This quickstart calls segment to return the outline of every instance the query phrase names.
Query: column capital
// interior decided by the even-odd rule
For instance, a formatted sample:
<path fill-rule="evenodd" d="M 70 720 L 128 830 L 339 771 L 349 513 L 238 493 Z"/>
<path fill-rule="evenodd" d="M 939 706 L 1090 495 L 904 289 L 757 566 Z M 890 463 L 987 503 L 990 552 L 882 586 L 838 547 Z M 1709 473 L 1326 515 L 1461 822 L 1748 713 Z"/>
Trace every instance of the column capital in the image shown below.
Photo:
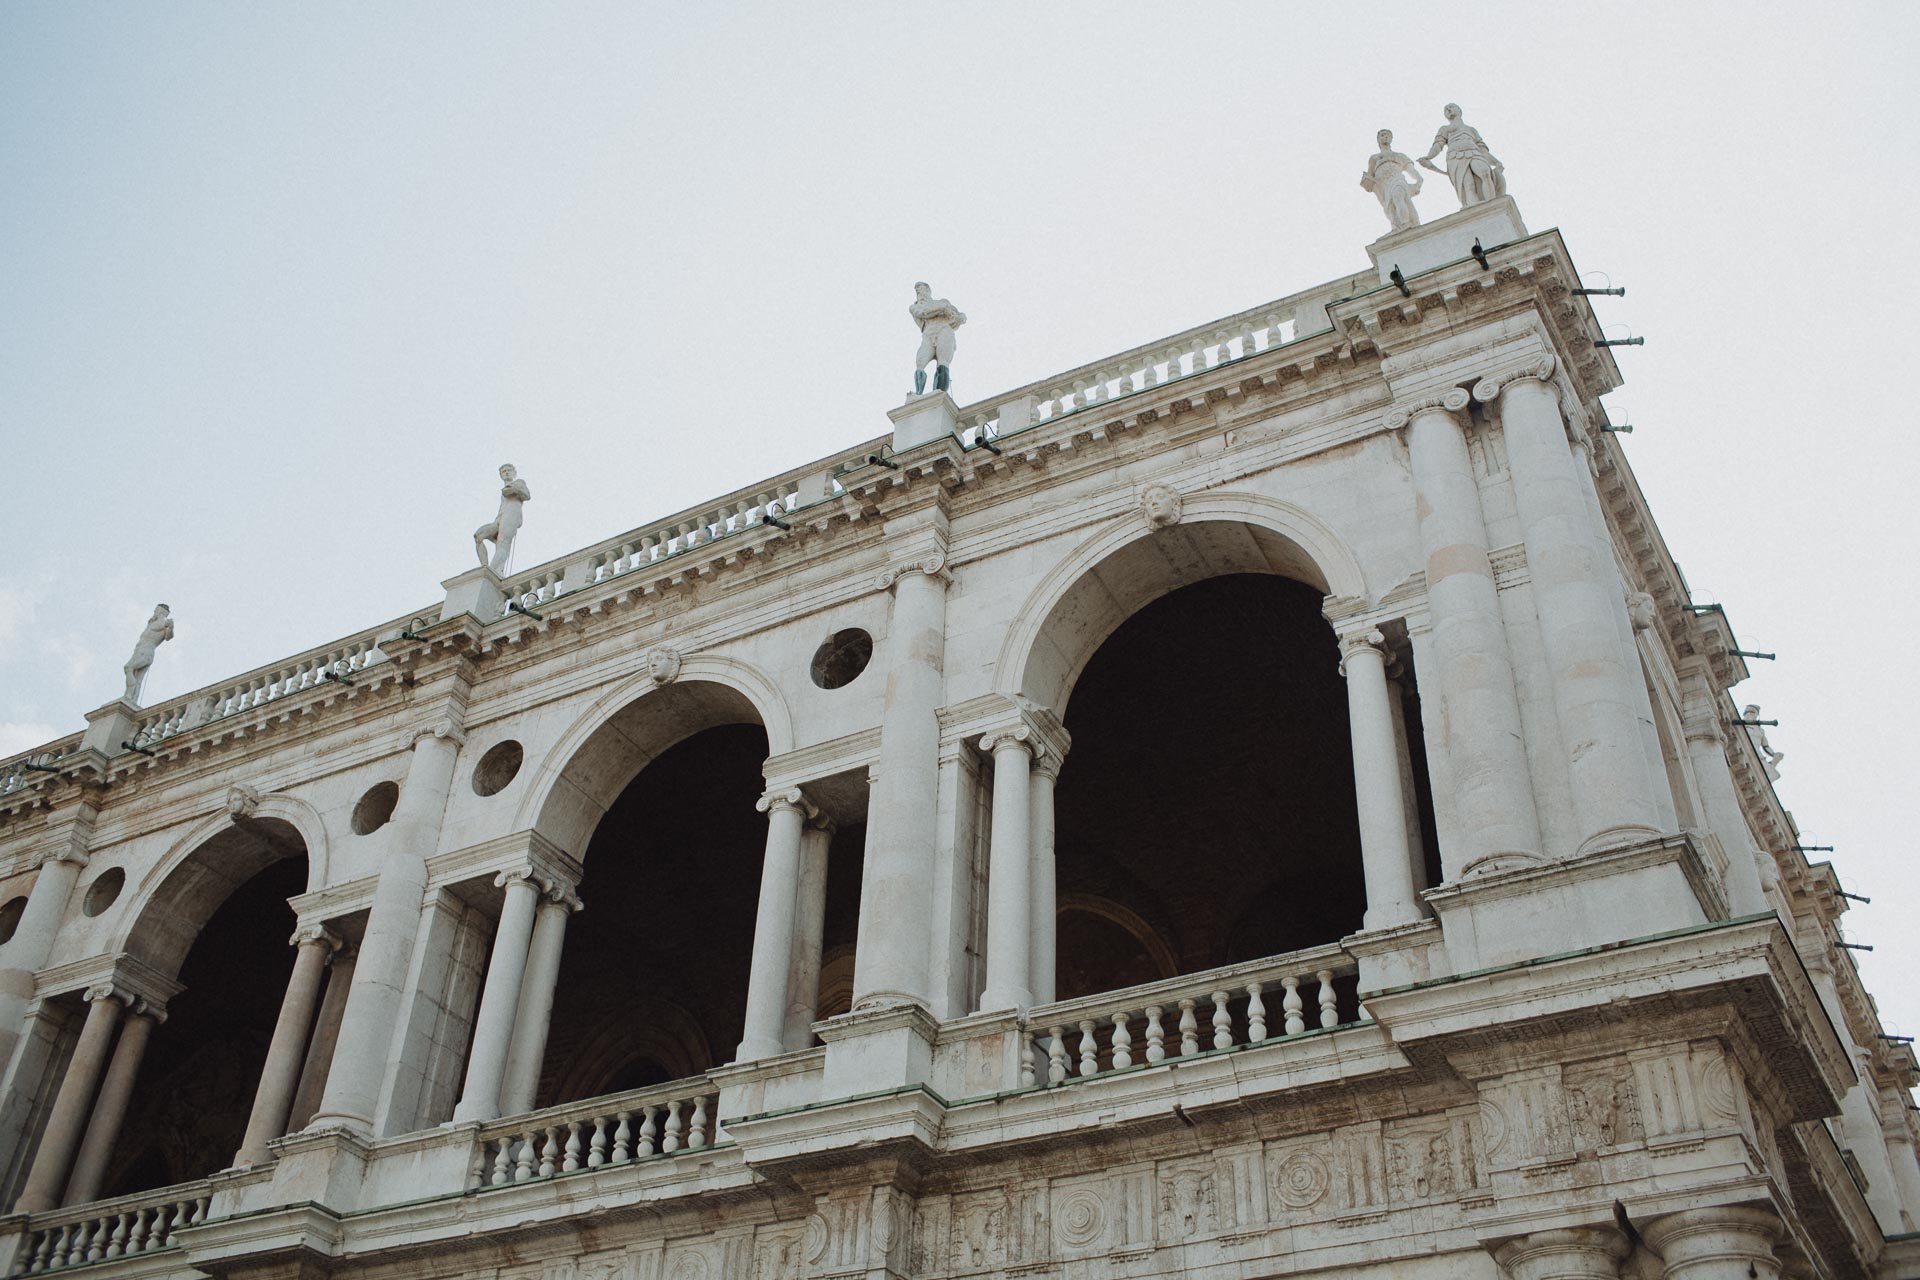
<path fill-rule="evenodd" d="M 336 952 L 343 946 L 343 938 L 328 927 L 327 922 L 316 922 L 297 927 L 288 944 L 297 947 L 317 944 L 323 946 L 329 954 Z"/>
<path fill-rule="evenodd" d="M 1042 749 L 1030 727 L 1024 723 L 990 731 L 981 737 L 979 744 L 981 750 L 993 754 L 1004 748 L 1017 746 L 1031 757 L 1040 753 Z"/>
<path fill-rule="evenodd" d="M 463 728 L 451 714 L 416 726 L 408 732 L 408 747 L 417 746 L 423 739 L 434 738 L 451 741 L 455 747 L 464 746 L 466 736 Z"/>
<path fill-rule="evenodd" d="M 1456 387 L 1428 394 L 1411 396 L 1397 401 L 1388 409 L 1383 421 L 1388 430 L 1396 431 L 1406 427 L 1413 418 L 1428 412 L 1441 412 L 1450 416 L 1456 415 L 1468 407 L 1471 397 L 1467 389 Z"/>
<path fill-rule="evenodd" d="M 762 795 L 756 803 L 757 811 L 771 815 L 775 812 L 791 810 L 801 814 L 803 821 L 809 820 L 819 812 L 798 787 L 783 787 L 770 790 Z"/>
<path fill-rule="evenodd" d="M 493 882 L 495 886 L 504 890 L 518 884 L 527 884 L 538 893 L 543 889 L 530 865 L 504 869 L 497 873 Z"/>
<path fill-rule="evenodd" d="M 584 909 L 584 904 L 577 894 L 577 886 L 563 878 L 547 876 L 538 881 L 544 903 L 552 904 L 565 907 L 569 914 L 576 913 Z"/>
<path fill-rule="evenodd" d="M 1383 665 L 1389 656 L 1385 634 L 1376 628 L 1369 627 L 1365 629 L 1340 634 L 1339 638 L 1341 675 L 1346 675 L 1349 661 L 1363 651 L 1371 652 L 1379 656 Z"/>
<path fill-rule="evenodd" d="M 84 989 L 82 993 L 82 1001 L 89 1004 L 100 1001 L 111 1000 L 119 1002 L 124 1008 L 135 1003 L 137 997 L 115 983 L 110 981 L 97 983 Z"/>
<path fill-rule="evenodd" d="M 899 580 L 916 572 L 939 580 L 943 586 L 950 587 L 954 581 L 954 575 L 949 567 L 946 550 L 943 546 L 938 550 L 914 560 L 892 565 L 876 576 L 874 587 L 880 591 L 890 591 Z"/>
<path fill-rule="evenodd" d="M 1491 402 L 1504 391 L 1525 382 L 1537 381 L 1553 389 L 1557 360 L 1551 353 L 1540 353 L 1538 357 L 1523 365 L 1484 376 L 1475 383 L 1472 393 L 1472 398 L 1483 403 Z"/>
<path fill-rule="evenodd" d="M 1785 1234 L 1781 1218 L 1769 1209 L 1755 1206 L 1711 1206 L 1678 1211 L 1649 1221 L 1640 1229 L 1647 1242 L 1664 1259 L 1669 1277 L 1680 1277 L 1707 1263 L 1709 1274 L 1724 1274 L 1710 1268 L 1721 1260 L 1747 1264 L 1746 1269 L 1761 1280 L 1771 1280 L 1779 1265 L 1772 1248 Z M 1769 1264 L 1769 1270 L 1757 1270 L 1758 1264 Z"/>
<path fill-rule="evenodd" d="M 1619 1264 L 1631 1250 L 1625 1235 L 1611 1224 L 1540 1231 L 1504 1243 L 1494 1252 L 1498 1265 L 1517 1280 L 1561 1280 L 1565 1277 L 1584 1275 L 1600 1280 L 1616 1278 Z"/>

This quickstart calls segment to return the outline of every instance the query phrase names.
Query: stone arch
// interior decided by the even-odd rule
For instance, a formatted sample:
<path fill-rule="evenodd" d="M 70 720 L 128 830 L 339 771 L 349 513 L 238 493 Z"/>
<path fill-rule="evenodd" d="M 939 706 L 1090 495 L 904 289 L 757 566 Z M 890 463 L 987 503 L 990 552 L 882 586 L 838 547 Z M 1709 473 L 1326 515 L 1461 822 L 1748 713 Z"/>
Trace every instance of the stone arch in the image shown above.
<path fill-rule="evenodd" d="M 1343 541 L 1322 522 L 1289 503 L 1249 492 L 1196 493 L 1183 499 L 1180 522 L 1166 529 L 1153 529 L 1132 509 L 1093 534 L 1042 579 L 1023 605 L 1002 646 L 996 666 L 995 688 L 1004 695 L 1025 697 L 1060 714 L 1085 663 L 1118 626 L 1144 606 L 1183 585 L 1230 573 L 1275 573 L 1310 585 L 1331 596 L 1365 598 L 1368 592 L 1357 559 Z"/>
<path fill-rule="evenodd" d="M 1176 976 L 1180 967 L 1177 957 L 1160 929 L 1136 911 L 1103 895 L 1084 893 L 1064 893 L 1057 901 L 1059 915 L 1077 913 L 1111 924 L 1134 940 L 1159 972 L 1158 977 Z"/>
<path fill-rule="evenodd" d="M 641 994 L 634 996 L 621 1020 L 604 1024 L 559 1066 L 544 1092 L 549 1097 L 567 1101 L 605 1095 L 623 1068 L 642 1060 L 658 1064 L 667 1079 L 681 1079 L 695 1075 L 714 1058 L 701 1024 L 683 1006 L 663 998 Z"/>
<path fill-rule="evenodd" d="M 580 858 L 606 809 L 654 758 L 692 734 L 724 724 L 757 724 L 765 730 L 771 755 L 791 750 L 794 742 L 789 710 L 779 690 L 759 670 L 737 660 L 716 655 L 686 657 L 673 681 L 662 683 L 646 671 L 616 685 L 594 702 L 544 755 L 516 819 L 515 830 L 532 829 L 564 851 Z"/>

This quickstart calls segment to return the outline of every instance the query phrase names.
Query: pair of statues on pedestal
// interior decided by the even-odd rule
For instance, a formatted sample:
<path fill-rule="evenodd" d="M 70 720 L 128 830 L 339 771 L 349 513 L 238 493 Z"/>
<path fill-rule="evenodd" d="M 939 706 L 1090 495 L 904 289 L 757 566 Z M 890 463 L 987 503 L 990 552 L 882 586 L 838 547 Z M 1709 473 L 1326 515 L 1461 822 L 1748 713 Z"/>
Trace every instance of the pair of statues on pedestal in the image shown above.
<path fill-rule="evenodd" d="M 1419 167 L 1448 176 L 1464 209 L 1507 194 L 1503 164 L 1492 155 L 1478 131 L 1465 123 L 1460 106 L 1450 103 L 1444 107 L 1444 120 L 1427 154 L 1416 161 L 1392 149 L 1393 132 L 1384 128 L 1377 133 L 1378 151 L 1370 157 L 1360 185 L 1377 197 L 1394 232 L 1417 228 L 1421 221 L 1412 201 L 1424 186 Z M 1433 159 L 1445 150 L 1446 166 L 1443 170 Z"/>

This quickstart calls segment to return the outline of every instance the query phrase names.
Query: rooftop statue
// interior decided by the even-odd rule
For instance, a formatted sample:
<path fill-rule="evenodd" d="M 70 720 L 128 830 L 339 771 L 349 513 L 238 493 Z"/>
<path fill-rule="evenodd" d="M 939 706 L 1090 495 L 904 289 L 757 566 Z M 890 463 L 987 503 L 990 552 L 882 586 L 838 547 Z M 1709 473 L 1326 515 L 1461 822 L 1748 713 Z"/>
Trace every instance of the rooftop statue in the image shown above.
<path fill-rule="evenodd" d="M 916 396 L 926 393 L 925 365 L 930 361 L 936 362 L 934 391 L 946 391 L 950 384 L 949 368 L 956 348 L 955 330 L 966 321 L 966 316 L 948 300 L 931 298 L 928 284 L 921 282 L 914 284 L 915 298 L 909 313 L 923 334 L 917 353 L 914 379 Z"/>
<path fill-rule="evenodd" d="M 1489 201 L 1506 194 L 1503 164 L 1491 154 L 1478 131 L 1465 123 L 1461 109 L 1457 104 L 1449 103 L 1444 108 L 1446 123 L 1441 126 L 1428 153 L 1418 163 L 1431 171 L 1444 173 L 1449 177 L 1464 208 Z M 1443 148 L 1447 151 L 1446 169 L 1442 169 L 1432 161 Z"/>
<path fill-rule="evenodd" d="M 1784 760 L 1786 753 L 1774 749 L 1769 742 L 1764 726 L 1748 725 L 1747 730 L 1760 757 L 1763 769 L 1770 783 L 1780 779 L 1780 762 Z M 1750 722 L 1758 719 L 1761 708 L 1758 704 L 1747 704 L 1742 713 L 1742 719 Z"/>
<path fill-rule="evenodd" d="M 522 521 L 522 506 L 532 497 L 525 481 L 518 479 L 516 469 L 510 464 L 500 466 L 499 474 L 503 483 L 499 508 L 496 520 L 475 530 L 474 539 L 476 551 L 481 567 L 490 569 L 496 574 L 505 574 L 510 560 L 513 542 Z M 491 540 L 495 544 L 490 562 L 484 542 Z"/>
<path fill-rule="evenodd" d="M 154 661 L 159 645 L 174 638 L 175 630 L 168 604 L 162 603 L 157 605 L 141 634 L 132 655 L 123 668 L 126 680 L 122 701 L 136 706 L 146 676 Z"/>
<path fill-rule="evenodd" d="M 1392 130 L 1382 129 L 1377 132 L 1379 151 L 1370 158 L 1359 185 L 1376 195 L 1393 231 L 1407 230 L 1420 225 L 1420 218 L 1411 200 L 1423 187 L 1423 180 L 1412 160 L 1391 148 Z"/>

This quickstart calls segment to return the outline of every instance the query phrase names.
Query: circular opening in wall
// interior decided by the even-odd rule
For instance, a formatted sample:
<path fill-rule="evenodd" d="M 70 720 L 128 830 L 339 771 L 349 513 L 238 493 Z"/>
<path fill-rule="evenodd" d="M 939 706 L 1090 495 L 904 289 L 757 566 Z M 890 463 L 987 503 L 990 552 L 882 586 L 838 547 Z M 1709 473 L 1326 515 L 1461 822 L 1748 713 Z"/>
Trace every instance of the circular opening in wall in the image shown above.
<path fill-rule="evenodd" d="M 378 784 L 368 790 L 357 803 L 351 816 L 351 827 L 356 834 L 367 835 L 377 830 L 390 820 L 399 796 L 399 787 L 395 782 L 387 781 Z"/>
<path fill-rule="evenodd" d="M 507 787 L 517 775 L 524 761 L 524 749 L 518 741 L 508 740 L 496 744 L 484 754 L 474 770 L 472 780 L 473 791 L 480 796 L 492 796 Z"/>
<path fill-rule="evenodd" d="M 125 872 L 119 868 L 112 868 L 95 878 L 89 886 L 83 900 L 83 912 L 89 917 L 97 916 L 109 908 L 117 899 L 125 883 Z"/>
<path fill-rule="evenodd" d="M 863 629 L 852 628 L 839 631 L 816 651 L 811 662 L 811 678 L 817 686 L 828 690 L 842 688 L 854 680 L 868 667 L 873 651 L 873 638 Z"/>
<path fill-rule="evenodd" d="M 0 906 L 0 945 L 10 941 L 14 935 L 25 908 L 27 899 L 22 896 L 14 898 Z"/>

